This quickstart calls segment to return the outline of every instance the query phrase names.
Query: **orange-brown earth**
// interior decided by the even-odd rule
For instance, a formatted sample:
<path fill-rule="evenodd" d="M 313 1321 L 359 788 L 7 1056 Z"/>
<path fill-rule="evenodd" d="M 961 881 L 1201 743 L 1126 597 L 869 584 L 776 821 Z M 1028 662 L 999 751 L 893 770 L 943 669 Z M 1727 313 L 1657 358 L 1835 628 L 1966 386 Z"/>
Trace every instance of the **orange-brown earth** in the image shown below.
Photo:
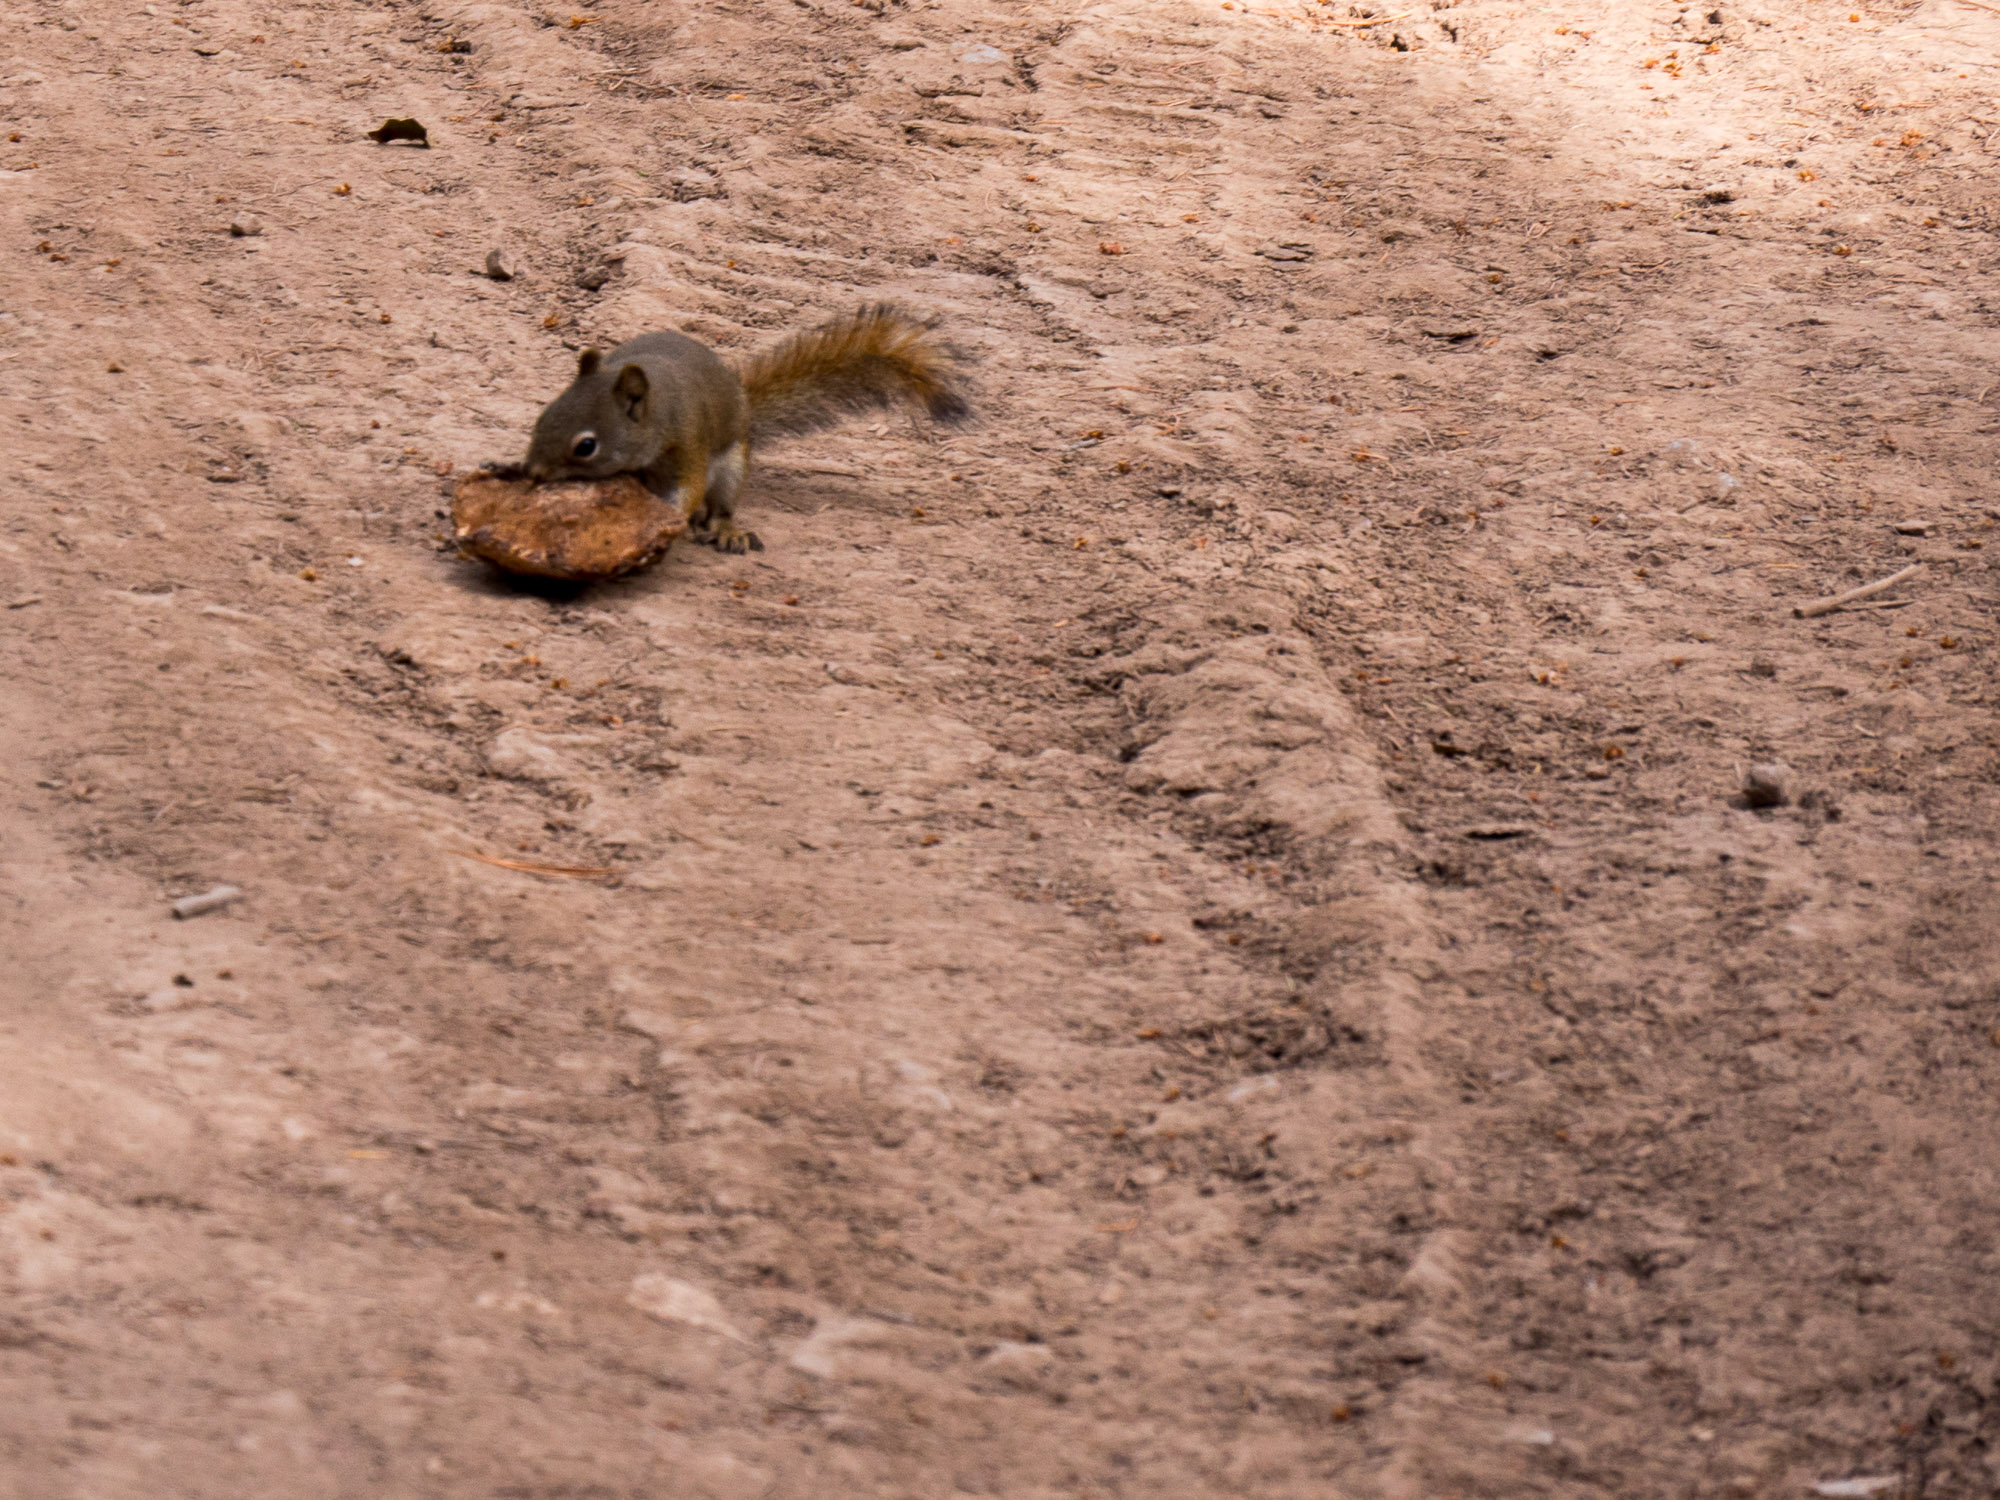
<path fill-rule="evenodd" d="M 1999 1487 L 2000 1094 L 1994 619 L 1999 13 L 1972 0 L 1409 5 L 688 0 L 6 0 L 0 397 L 10 438 L 1 551 L 0 1490 L 26 1497 L 1463 1496 L 1988 1496 Z M 769 550 L 745 560 L 682 545 L 653 571 L 583 591 L 518 589 L 453 553 L 442 519 L 452 472 L 513 456 L 583 345 L 671 325 L 736 351 L 879 297 L 935 311 L 979 362 L 980 424 L 950 437 L 894 419 L 769 453 L 743 506 Z M 1862 609 L 1798 620 L 1792 607 L 1920 561 L 1925 571 Z M 1741 806 L 1744 767 L 1784 763 L 1785 805 Z M 167 902 L 222 882 L 241 899 L 181 922 Z M 388 116 L 425 121 L 432 150 L 365 139 Z"/>

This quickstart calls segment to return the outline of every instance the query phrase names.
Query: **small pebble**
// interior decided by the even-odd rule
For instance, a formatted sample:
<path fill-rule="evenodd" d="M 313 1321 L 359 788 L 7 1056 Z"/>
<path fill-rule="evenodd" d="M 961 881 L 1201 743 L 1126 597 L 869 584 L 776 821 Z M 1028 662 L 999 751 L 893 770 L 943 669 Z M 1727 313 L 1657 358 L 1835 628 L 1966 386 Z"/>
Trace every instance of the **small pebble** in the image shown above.
<path fill-rule="evenodd" d="M 488 251 L 484 262 L 485 274 L 491 279 L 501 282 L 511 281 L 520 274 L 519 265 L 515 257 L 504 249 L 496 248 Z"/>
<path fill-rule="evenodd" d="M 1785 805 L 1790 800 L 1787 784 L 1790 769 L 1781 763 L 1765 763 L 1750 766 L 1742 775 L 1742 792 L 1745 805 L 1753 809 L 1771 808 Z"/>
<path fill-rule="evenodd" d="M 240 214 L 233 218 L 229 226 L 229 233 L 234 237 L 253 237 L 263 235 L 264 227 L 260 219 L 251 214 Z"/>

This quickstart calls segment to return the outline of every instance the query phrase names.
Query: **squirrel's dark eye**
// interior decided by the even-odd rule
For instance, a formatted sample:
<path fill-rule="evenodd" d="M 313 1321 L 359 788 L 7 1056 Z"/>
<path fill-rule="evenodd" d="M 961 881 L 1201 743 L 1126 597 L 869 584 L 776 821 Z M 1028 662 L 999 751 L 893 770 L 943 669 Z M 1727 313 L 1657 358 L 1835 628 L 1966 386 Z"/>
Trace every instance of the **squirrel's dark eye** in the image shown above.
<path fill-rule="evenodd" d="M 573 440 L 571 449 L 573 457 L 587 460 L 595 454 L 598 448 L 598 442 L 594 435 L 585 433 Z"/>

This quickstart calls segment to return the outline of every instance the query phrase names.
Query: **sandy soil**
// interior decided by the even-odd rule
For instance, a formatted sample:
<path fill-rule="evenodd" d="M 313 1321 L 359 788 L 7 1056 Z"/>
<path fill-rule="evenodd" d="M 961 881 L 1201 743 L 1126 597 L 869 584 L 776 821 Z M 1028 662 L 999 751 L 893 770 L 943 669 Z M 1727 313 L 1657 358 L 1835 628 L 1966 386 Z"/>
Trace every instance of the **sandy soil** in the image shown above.
<path fill-rule="evenodd" d="M 1293 1496 L 1794 1496 L 1958 1497 L 2000 1491 L 2000 997 L 1994 622 L 1999 14 L 1977 4 L 1435 0 L 1394 8 L 1243 3 L 541 0 L 5 0 L 1 375 L 11 470 L 1 532 L 0 1491 L 24 1497 Z M 639 578 L 580 592 L 510 588 L 441 541 L 444 475 L 511 456 L 582 346 L 673 325 L 735 350 L 878 296 L 935 310 L 979 363 L 980 424 L 949 438 L 894 420 L 771 453 L 744 503 L 769 550 L 745 560 L 690 546 Z M 1797 620 L 1793 605 L 1921 561 L 1926 570 L 1869 609 Z M 1785 763 L 1786 806 L 1742 806 L 1741 767 Z M 167 902 L 224 881 L 246 893 L 224 911 L 176 922 Z M 391 114 L 429 125 L 429 152 L 362 138 Z M 523 268 L 505 285 L 477 273 L 496 246 Z"/>

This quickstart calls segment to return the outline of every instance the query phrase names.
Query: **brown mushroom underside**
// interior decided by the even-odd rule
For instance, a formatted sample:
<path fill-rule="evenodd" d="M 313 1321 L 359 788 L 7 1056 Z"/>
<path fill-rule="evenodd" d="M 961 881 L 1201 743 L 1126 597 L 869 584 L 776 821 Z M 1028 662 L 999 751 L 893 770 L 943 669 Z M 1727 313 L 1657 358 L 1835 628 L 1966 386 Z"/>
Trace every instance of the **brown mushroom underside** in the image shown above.
<path fill-rule="evenodd" d="M 453 527 L 461 551 L 509 572 L 564 580 L 587 581 L 615 578 L 655 562 L 687 528 L 687 519 L 678 507 L 656 495 L 629 474 L 602 481 L 565 481 L 543 484 L 480 472 L 460 481 L 453 498 Z"/>

